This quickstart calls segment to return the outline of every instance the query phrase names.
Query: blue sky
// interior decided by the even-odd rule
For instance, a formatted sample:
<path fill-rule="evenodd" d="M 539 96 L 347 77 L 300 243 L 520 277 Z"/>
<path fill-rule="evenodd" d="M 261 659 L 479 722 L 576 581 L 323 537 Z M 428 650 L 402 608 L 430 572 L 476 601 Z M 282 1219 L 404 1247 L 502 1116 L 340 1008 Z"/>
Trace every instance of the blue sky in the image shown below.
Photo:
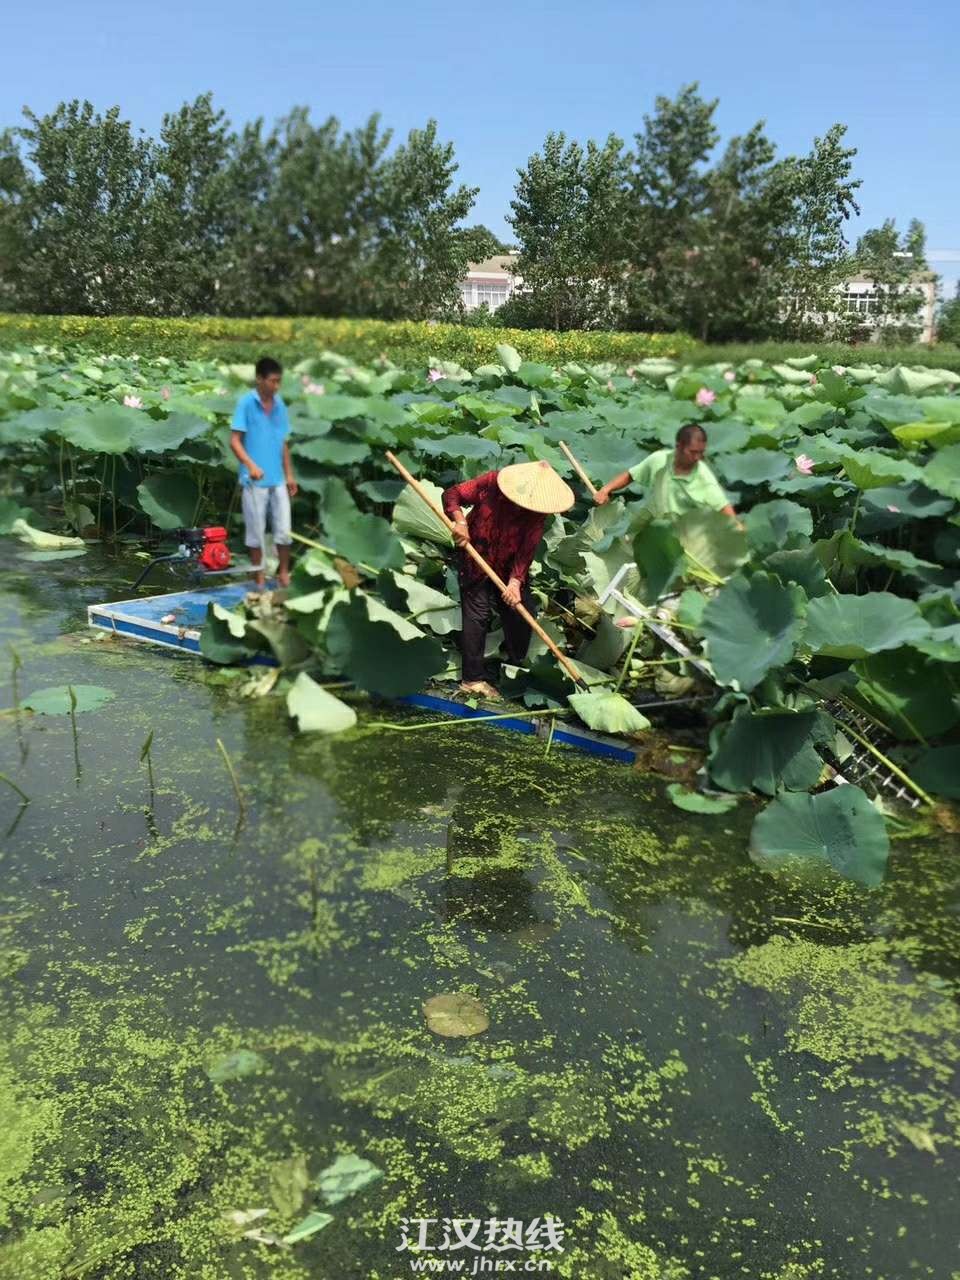
<path fill-rule="evenodd" d="M 835 121 L 847 122 L 862 186 L 860 230 L 892 215 L 903 228 L 913 215 L 926 222 L 930 247 L 960 250 L 960 6 L 955 1 L 809 0 L 804 5 L 772 0 L 658 2 L 614 0 L 492 0 L 470 7 L 430 0 L 353 0 L 349 4 L 238 0 L 166 0 L 161 4 L 134 0 L 36 1 L 13 6 L 4 18 L 5 55 L 0 87 L 0 124 L 16 124 L 24 104 L 42 113 L 64 98 L 86 97 L 102 108 L 116 103 L 136 125 L 154 131 L 164 111 L 208 89 L 235 122 L 262 115 L 270 122 L 294 104 L 307 104 L 318 121 L 332 114 L 351 127 L 378 109 L 399 135 L 435 116 L 443 137 L 455 142 L 462 180 L 480 189 L 474 216 L 503 236 L 517 169 L 553 129 L 583 140 L 613 131 L 629 141 L 658 94 L 673 95 L 682 84 L 698 80 L 704 95 L 720 99 L 717 121 L 725 138 L 763 118 L 782 153 L 800 151 Z M 951 293 L 960 264 L 937 264 Z"/>

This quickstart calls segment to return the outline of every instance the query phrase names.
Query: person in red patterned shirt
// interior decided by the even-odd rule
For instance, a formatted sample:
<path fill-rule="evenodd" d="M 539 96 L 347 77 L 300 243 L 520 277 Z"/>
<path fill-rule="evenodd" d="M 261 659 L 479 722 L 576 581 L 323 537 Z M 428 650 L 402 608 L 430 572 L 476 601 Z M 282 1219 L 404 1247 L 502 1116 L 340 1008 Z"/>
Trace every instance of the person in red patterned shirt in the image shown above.
<path fill-rule="evenodd" d="M 506 652 L 512 665 L 523 663 L 530 643 L 531 628 L 515 610 L 521 602 L 531 614 L 536 611 L 528 580 L 529 569 L 542 536 L 547 515 L 566 510 L 575 502 L 573 492 L 547 462 L 519 464 L 484 474 L 444 490 L 443 509 L 455 523 L 454 538 L 461 550 L 459 572 L 462 615 L 461 646 L 462 663 L 461 690 L 493 699 L 500 696 L 487 679 L 484 650 L 492 612 L 496 608 L 504 630 Z M 469 541 L 506 584 L 502 594 L 463 549 Z M 463 507 L 470 507 L 469 517 L 464 516 Z"/>

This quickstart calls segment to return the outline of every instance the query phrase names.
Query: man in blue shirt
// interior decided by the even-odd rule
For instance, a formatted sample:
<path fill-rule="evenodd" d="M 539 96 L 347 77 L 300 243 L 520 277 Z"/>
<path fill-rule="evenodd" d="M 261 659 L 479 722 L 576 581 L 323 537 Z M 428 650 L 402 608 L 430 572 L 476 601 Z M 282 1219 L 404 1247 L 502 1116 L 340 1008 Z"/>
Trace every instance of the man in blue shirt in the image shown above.
<path fill-rule="evenodd" d="M 263 357 L 256 364 L 256 389 L 245 394 L 237 404 L 232 423 L 230 446 L 240 463 L 238 479 L 242 487 L 242 507 L 245 524 L 245 541 L 252 563 L 261 568 L 256 577 L 257 586 L 264 587 L 263 548 L 268 519 L 279 558 L 278 583 L 283 588 L 290 583 L 291 499 L 297 492 L 288 446 L 289 422 L 286 406 L 278 393 L 282 378 L 282 365 L 271 357 Z"/>

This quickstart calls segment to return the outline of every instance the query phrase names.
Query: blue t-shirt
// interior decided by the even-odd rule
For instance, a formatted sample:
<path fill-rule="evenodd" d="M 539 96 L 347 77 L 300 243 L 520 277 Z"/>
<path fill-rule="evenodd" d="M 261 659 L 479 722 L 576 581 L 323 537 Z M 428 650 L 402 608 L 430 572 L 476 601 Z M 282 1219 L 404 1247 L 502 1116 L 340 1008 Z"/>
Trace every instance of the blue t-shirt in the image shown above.
<path fill-rule="evenodd" d="M 244 433 L 244 446 L 248 455 L 264 472 L 263 477 L 254 483 L 259 487 L 273 487 L 285 484 L 283 465 L 283 444 L 290 430 L 287 408 L 280 396 L 275 396 L 271 412 L 267 414 L 264 410 L 257 390 L 251 390 L 238 401 L 232 422 L 232 430 Z M 239 468 L 239 482 L 244 485 L 251 483 L 248 468 L 242 463 Z"/>

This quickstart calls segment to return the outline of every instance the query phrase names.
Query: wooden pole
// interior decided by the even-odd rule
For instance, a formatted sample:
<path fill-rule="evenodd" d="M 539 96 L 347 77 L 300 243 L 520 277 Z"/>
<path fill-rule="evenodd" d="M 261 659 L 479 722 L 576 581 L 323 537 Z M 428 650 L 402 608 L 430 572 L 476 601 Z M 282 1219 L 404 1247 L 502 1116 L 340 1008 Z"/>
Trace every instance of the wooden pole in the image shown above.
<path fill-rule="evenodd" d="M 566 657 L 547 633 L 521 602 L 513 607 L 553 653 L 572 680 L 579 686 L 585 683 L 582 676 L 574 664 Z M 454 523 L 435 503 L 419 482 L 409 472 L 392 452 L 387 451 L 385 456 L 403 478 L 441 521 L 453 533 Z M 502 593 L 506 590 L 506 584 L 468 540 L 463 549 Z"/>
<path fill-rule="evenodd" d="M 592 498 L 596 498 L 597 490 L 593 484 L 585 471 L 565 442 L 560 441 L 559 446 L 585 485 Z"/>

